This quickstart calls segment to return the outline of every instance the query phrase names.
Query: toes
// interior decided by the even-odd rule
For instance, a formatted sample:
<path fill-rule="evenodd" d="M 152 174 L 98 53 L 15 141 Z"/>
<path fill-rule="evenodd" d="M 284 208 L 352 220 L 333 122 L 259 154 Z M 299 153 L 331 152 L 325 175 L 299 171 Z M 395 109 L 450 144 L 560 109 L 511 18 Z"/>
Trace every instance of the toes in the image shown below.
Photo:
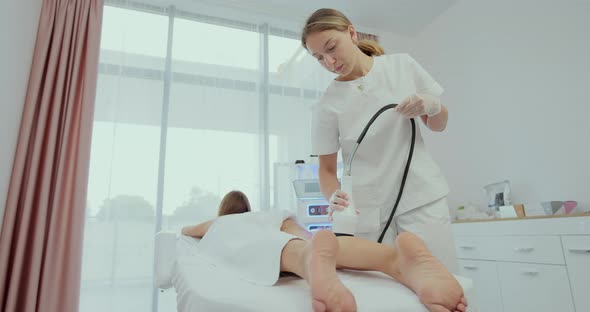
<path fill-rule="evenodd" d="M 455 308 L 454 312 L 465 312 L 467 308 L 467 301 L 465 297 L 463 295 L 460 300 L 460 301 Z"/>
<path fill-rule="evenodd" d="M 351 292 L 347 292 L 350 296 L 346 298 L 340 298 L 335 304 L 334 302 L 330 303 L 326 303 L 320 300 L 316 299 L 312 299 L 312 307 L 314 312 L 342 311 L 343 312 L 356 312 L 357 308 L 355 299 Z"/>
<path fill-rule="evenodd" d="M 324 303 L 318 300 L 314 299 L 313 300 L 312 304 L 313 310 L 315 312 L 326 312 L 327 310 L 327 309 Z"/>
<path fill-rule="evenodd" d="M 466 310 L 466 306 L 462 303 L 459 303 L 456 308 L 456 311 L 463 312 L 467 311 Z"/>

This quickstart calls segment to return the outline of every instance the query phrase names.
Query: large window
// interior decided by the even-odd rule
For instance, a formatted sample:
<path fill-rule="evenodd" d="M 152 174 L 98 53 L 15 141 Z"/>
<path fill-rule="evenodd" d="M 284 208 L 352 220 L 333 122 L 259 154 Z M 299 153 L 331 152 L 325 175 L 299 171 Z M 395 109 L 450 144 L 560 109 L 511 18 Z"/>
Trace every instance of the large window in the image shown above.
<path fill-rule="evenodd" d="M 171 218 L 167 228 L 180 228 L 185 220 L 203 221 L 215 216 L 221 197 L 232 189 L 243 190 L 249 197 L 254 210 L 260 209 L 259 189 L 261 180 L 259 159 L 261 150 L 260 133 L 260 98 L 258 89 L 260 77 L 260 34 L 252 29 L 241 29 L 222 26 L 194 20 L 188 18 L 174 18 L 172 60 L 173 78 L 171 84 L 169 107 L 168 142 L 166 148 L 165 200 L 169 203 L 163 208 L 170 209 Z"/>
<path fill-rule="evenodd" d="M 182 11 L 169 7 L 142 6 L 119 1 L 129 6 L 105 6 L 104 12 L 88 192 L 87 215 L 84 242 L 80 311 L 176 311 L 173 291 L 163 295 L 153 289 L 154 233 L 162 229 L 179 231 L 182 226 L 203 221 L 215 216 L 221 197 L 230 190 L 242 190 L 249 196 L 253 209 L 273 209 L 273 164 L 309 157 L 310 108 L 330 79 L 305 51 L 301 50 L 297 34 L 260 24 L 251 24 Z"/>
<path fill-rule="evenodd" d="M 159 74 L 163 71 L 166 49 L 168 20 L 166 16 L 106 6 L 104 12 L 99 71 L 93 132 L 83 253 L 80 311 L 127 311 L 136 309 L 146 311 L 150 310 L 152 289 L 151 284 L 153 265 L 153 238 L 157 197 L 159 148 L 163 90 L 164 83 Z"/>

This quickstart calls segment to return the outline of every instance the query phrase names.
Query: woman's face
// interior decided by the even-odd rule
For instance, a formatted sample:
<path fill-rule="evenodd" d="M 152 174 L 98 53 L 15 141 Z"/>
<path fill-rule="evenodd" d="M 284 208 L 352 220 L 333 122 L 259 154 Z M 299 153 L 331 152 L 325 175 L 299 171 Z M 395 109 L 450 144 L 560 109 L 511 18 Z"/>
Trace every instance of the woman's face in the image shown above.
<path fill-rule="evenodd" d="M 356 32 L 351 25 L 347 31 L 328 30 L 320 32 L 316 32 L 309 35 L 306 40 L 306 46 L 308 50 L 320 63 L 324 67 L 328 70 L 341 76 L 346 76 L 351 73 L 355 66 L 356 60 L 355 53 L 358 48 L 354 42 L 356 39 Z"/>

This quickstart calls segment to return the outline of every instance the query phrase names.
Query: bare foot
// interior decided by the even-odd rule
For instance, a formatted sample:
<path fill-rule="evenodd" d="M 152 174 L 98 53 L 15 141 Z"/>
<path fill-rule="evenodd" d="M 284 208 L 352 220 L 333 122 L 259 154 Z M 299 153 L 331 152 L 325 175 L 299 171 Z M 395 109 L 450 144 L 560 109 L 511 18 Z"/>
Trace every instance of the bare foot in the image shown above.
<path fill-rule="evenodd" d="M 399 255 L 398 262 L 400 273 L 400 281 L 415 292 L 418 296 L 421 302 L 432 312 L 465 311 L 467 303 L 465 300 L 462 288 L 457 281 L 444 266 L 441 262 L 436 259 L 428 250 L 421 239 L 412 233 L 405 232 L 398 235 L 396 239 L 396 246 Z"/>
<path fill-rule="evenodd" d="M 333 311 L 344 312 L 357 310 L 356 302 L 352 294 L 341 282 L 337 276 L 336 271 L 336 256 L 339 248 L 337 240 L 333 233 L 323 230 L 315 234 L 312 239 L 309 264 L 308 268 L 312 298 L 313 312 Z"/>

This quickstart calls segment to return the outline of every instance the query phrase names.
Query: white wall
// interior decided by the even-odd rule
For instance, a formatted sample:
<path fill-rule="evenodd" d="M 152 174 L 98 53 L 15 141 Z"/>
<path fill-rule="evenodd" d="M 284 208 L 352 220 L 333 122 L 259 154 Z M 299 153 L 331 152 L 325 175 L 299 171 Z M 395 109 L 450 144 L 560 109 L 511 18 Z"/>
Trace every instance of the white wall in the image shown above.
<path fill-rule="evenodd" d="M 397 53 L 408 53 L 413 42 L 414 38 L 413 38 L 398 34 L 389 32 L 382 32 L 379 37 L 379 42 L 384 49 L 386 54 Z"/>
<path fill-rule="evenodd" d="M 590 27 L 590 1 L 481 1 L 459 2 L 441 15 L 415 38 L 411 45 L 412 55 L 447 89 L 443 99 L 450 109 L 449 127 L 443 134 L 431 133 L 426 136 L 430 150 L 444 170 L 452 189 L 449 199 L 452 206 L 470 202 L 483 205 L 487 204 L 482 187 L 486 184 L 505 179 L 511 180 L 514 202 L 535 203 L 546 200 L 577 200 L 581 206 L 590 207 L 590 164 L 588 160 L 590 153 L 590 96 L 588 89 L 590 66 L 590 42 L 588 34 Z"/>
<path fill-rule="evenodd" d="M 6 198 L 21 118 L 32 57 L 42 1 L 34 0 L 22 0 L 18 1 L 0 1 L 0 116 L 0 164 L 0 227 L 1 227 L 4 214 Z"/>

